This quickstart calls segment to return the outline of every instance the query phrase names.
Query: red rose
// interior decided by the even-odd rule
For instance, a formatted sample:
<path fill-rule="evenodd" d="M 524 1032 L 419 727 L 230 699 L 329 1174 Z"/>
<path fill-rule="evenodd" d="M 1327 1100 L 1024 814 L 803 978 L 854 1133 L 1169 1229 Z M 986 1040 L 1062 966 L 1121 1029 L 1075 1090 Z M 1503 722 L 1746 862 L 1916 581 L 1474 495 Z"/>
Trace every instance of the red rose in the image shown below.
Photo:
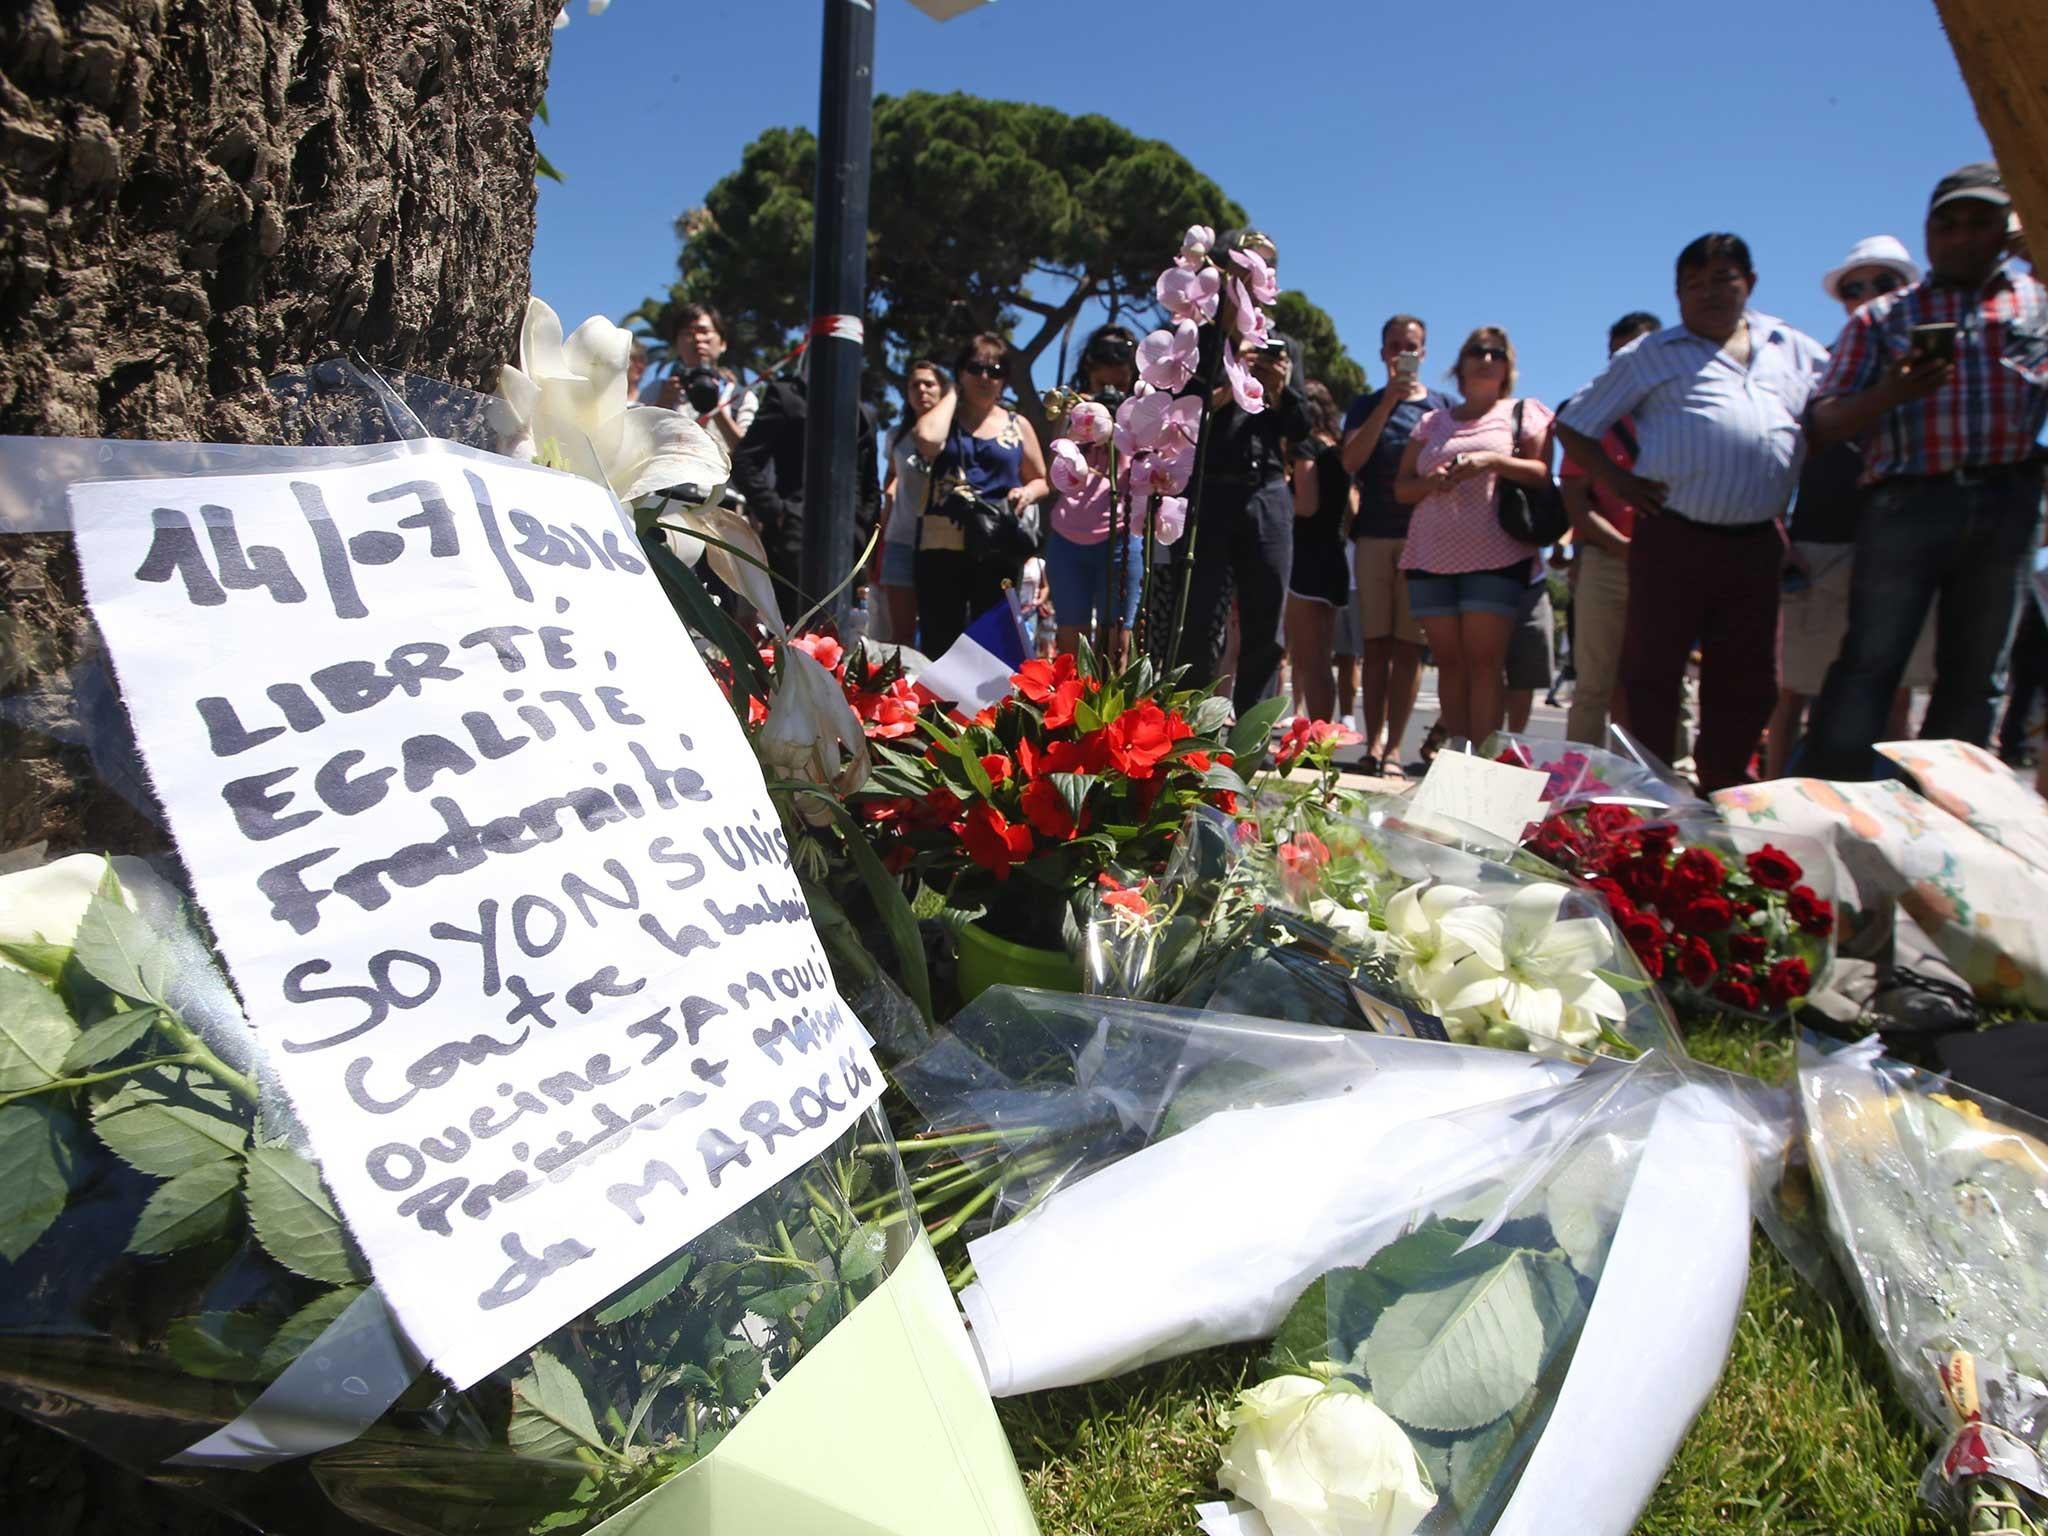
<path fill-rule="evenodd" d="M 1726 930 L 1734 920 L 1733 905 L 1723 896 L 1710 894 L 1695 897 L 1685 905 L 1677 919 L 1679 925 L 1694 933 L 1714 933 Z"/>
<path fill-rule="evenodd" d="M 955 828 L 971 858 L 978 864 L 994 872 L 999 881 L 1006 880 L 1011 866 L 1029 856 L 1034 844 L 1029 826 L 1013 825 L 997 810 L 984 802 L 974 804 Z"/>
<path fill-rule="evenodd" d="M 1803 958 L 1791 957 L 1779 961 L 1769 969 L 1766 979 L 1767 992 L 1772 1005 L 1782 1008 L 1810 991 L 1812 979 L 1810 969 Z"/>
<path fill-rule="evenodd" d="M 1737 961 L 1753 964 L 1763 961 L 1768 954 L 1768 944 L 1762 936 L 1754 933 L 1738 933 L 1731 936 L 1728 942 L 1731 958 Z"/>
<path fill-rule="evenodd" d="M 1800 885 L 1792 888 L 1788 897 L 1788 912 L 1792 920 L 1802 931 L 1815 936 L 1824 937 L 1832 933 L 1834 926 L 1834 914 L 1831 905 L 1823 900 L 1809 887 Z"/>
<path fill-rule="evenodd" d="M 1671 867 L 1667 880 L 1667 896 L 1675 900 L 1680 897 L 1689 898 L 1716 892 L 1720 889 L 1725 873 L 1723 866 L 1711 853 L 1699 848 L 1691 848 L 1680 854 Z"/>
<path fill-rule="evenodd" d="M 1590 889 L 1601 896 L 1607 903 L 1611 912 L 1619 919 L 1634 911 L 1633 903 L 1618 881 L 1609 876 L 1601 876 L 1588 881 Z"/>
<path fill-rule="evenodd" d="M 1033 829 L 1048 839 L 1062 841 L 1072 838 L 1076 828 L 1075 818 L 1063 795 L 1048 779 L 1040 778 L 1026 784 L 1021 797 L 1021 810 Z"/>
<path fill-rule="evenodd" d="M 1803 867 L 1788 854 L 1773 845 L 1767 844 L 1762 848 L 1749 854 L 1746 861 L 1751 877 L 1760 885 L 1769 890 L 1789 891 L 1803 876 Z"/>
<path fill-rule="evenodd" d="M 1526 747 L 1518 743 L 1510 744 L 1495 760 L 1498 763 L 1527 768 L 1531 767 L 1531 757 Z"/>
<path fill-rule="evenodd" d="M 1641 821 L 1638 814 L 1627 807 L 1608 804 L 1595 804 L 1587 807 L 1586 816 L 1587 825 L 1594 836 L 1603 839 L 1611 838 L 1629 831 Z"/>
<path fill-rule="evenodd" d="M 1646 853 L 1653 853 L 1661 857 L 1669 854 L 1676 845 L 1676 828 L 1667 823 L 1646 823 L 1638 831 L 1636 835 Z"/>
<path fill-rule="evenodd" d="M 1678 952 L 1678 969 L 1684 980 L 1695 988 L 1704 986 L 1717 974 L 1719 967 L 1711 949 L 1704 940 L 1696 936 L 1687 936 Z"/>
<path fill-rule="evenodd" d="M 1615 871 L 1616 878 L 1632 900 L 1640 905 L 1655 905 L 1663 898 L 1666 884 L 1667 872 L 1661 860 L 1646 855 L 1625 860 Z"/>
<path fill-rule="evenodd" d="M 1735 1008 L 1752 1012 L 1758 1010 L 1760 1002 L 1759 994 L 1755 986 L 1746 982 L 1730 980 L 1725 980 L 1712 987 L 1712 997 Z"/>
<path fill-rule="evenodd" d="M 1620 927 L 1625 941 L 1647 967 L 1652 956 L 1657 957 L 1660 962 L 1654 974 L 1661 974 L 1661 960 L 1665 937 L 1663 927 L 1653 915 L 1639 911 L 1632 911 L 1620 920 Z"/>
<path fill-rule="evenodd" d="M 1174 738 L 1171 720 L 1155 701 L 1146 700 L 1123 711 L 1103 728 L 1103 745 L 1109 763 L 1133 779 L 1144 778 L 1171 749 Z"/>
<path fill-rule="evenodd" d="M 1654 944 L 1646 949 L 1636 951 L 1636 958 L 1647 976 L 1652 980 L 1659 980 L 1664 976 L 1666 968 L 1666 954 L 1662 947 Z"/>

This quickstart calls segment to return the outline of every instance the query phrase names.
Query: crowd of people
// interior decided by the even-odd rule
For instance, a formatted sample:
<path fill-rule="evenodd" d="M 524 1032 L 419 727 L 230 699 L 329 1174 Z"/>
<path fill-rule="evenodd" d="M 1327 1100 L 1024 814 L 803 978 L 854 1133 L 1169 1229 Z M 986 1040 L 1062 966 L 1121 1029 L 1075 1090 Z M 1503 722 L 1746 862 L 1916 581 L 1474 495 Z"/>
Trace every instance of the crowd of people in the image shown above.
<path fill-rule="evenodd" d="M 1463 338 L 1439 389 L 1424 380 L 1430 333 L 1422 316 L 1394 314 L 1379 331 L 1380 383 L 1342 407 L 1284 336 L 1246 347 L 1240 360 L 1264 390 L 1265 410 L 1246 414 L 1222 384 L 1206 403 L 1190 538 L 1148 549 L 1101 483 L 1062 496 L 1049 478 L 1046 415 L 1006 402 L 1007 342 L 977 334 L 952 359 L 915 359 L 882 461 L 873 632 L 938 655 L 1006 592 L 1042 654 L 1092 644 L 1124 656 L 1136 639 L 1205 682 L 1226 676 L 1239 711 L 1286 686 L 1301 717 L 1357 723 L 1368 772 L 1399 776 L 1425 664 L 1435 666 L 1439 710 L 1418 755 L 1527 723 L 1537 694 L 1570 687 L 1566 735 L 1604 745 L 1612 723 L 1716 790 L 1760 775 L 1871 776 L 1874 743 L 1909 735 L 1914 694 L 1928 693 L 1919 733 L 1987 744 L 2012 679 L 2000 746 L 2011 761 L 2032 753 L 2027 717 L 2048 676 L 2048 629 L 2031 594 L 2043 523 L 2041 432 L 2048 414 L 2048 305 L 1996 166 L 1974 163 L 1940 180 L 1928 202 L 1925 274 L 1895 237 L 1861 239 L 1819 282 L 1847 319 L 1831 346 L 1752 306 L 1756 266 L 1739 235 L 1705 234 L 1677 253 L 1675 325 L 1642 310 L 1614 322 L 1600 374 L 1557 408 L 1520 393 L 1514 340 L 1496 325 Z M 677 325 L 676 364 L 645 397 L 688 404 L 734 445 L 736 476 L 775 559 L 796 532 L 782 478 L 802 383 L 744 393 L 718 365 L 723 329 L 715 313 L 693 306 Z M 1140 386 L 1139 339 L 1113 323 L 1088 336 L 1059 402 L 1118 405 Z M 1531 544 L 1527 508 L 1548 506 L 1559 530 Z"/>

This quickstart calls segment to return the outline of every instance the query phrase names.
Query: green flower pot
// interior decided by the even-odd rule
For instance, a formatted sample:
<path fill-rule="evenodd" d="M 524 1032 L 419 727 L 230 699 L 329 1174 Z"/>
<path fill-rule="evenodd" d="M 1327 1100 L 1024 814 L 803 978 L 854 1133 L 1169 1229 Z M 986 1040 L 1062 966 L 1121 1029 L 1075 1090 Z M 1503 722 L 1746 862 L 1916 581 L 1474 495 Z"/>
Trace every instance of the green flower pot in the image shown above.
<path fill-rule="evenodd" d="M 977 924 L 969 923 L 957 929 L 958 983 L 963 1003 L 973 999 L 989 987 L 1002 984 L 1078 993 L 1082 988 L 1081 964 L 1063 949 L 1045 949 L 1019 944 L 990 934 Z"/>

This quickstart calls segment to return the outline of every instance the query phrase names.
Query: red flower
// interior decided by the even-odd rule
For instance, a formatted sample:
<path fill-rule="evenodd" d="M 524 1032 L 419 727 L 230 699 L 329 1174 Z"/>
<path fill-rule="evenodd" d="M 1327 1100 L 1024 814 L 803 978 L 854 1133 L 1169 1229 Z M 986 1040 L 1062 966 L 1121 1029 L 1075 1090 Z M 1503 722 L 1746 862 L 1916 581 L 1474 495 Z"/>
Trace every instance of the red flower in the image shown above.
<path fill-rule="evenodd" d="M 838 672 L 842 666 L 845 659 L 844 648 L 839 640 L 829 635 L 817 634 L 791 636 L 789 643 L 806 652 L 828 670 Z"/>
<path fill-rule="evenodd" d="M 1197 773 L 1206 773 L 1212 765 L 1212 760 L 1208 753 L 1199 750 L 1184 754 L 1178 761 Z"/>
<path fill-rule="evenodd" d="M 1605 900 L 1614 916 L 1619 919 L 1634 911 L 1634 904 L 1618 881 L 1610 876 L 1599 876 L 1588 882 L 1591 889 Z"/>
<path fill-rule="evenodd" d="M 1328 721 L 1306 719 L 1297 717 L 1292 723 L 1275 752 L 1275 765 L 1284 770 L 1312 747 L 1352 745 L 1362 739 L 1359 734 Z"/>
<path fill-rule="evenodd" d="M 1304 884 L 1312 880 L 1316 874 L 1330 859 L 1330 852 L 1326 844 L 1312 833 L 1299 832 L 1278 847 L 1277 856 L 1283 875 L 1291 881 Z"/>
<path fill-rule="evenodd" d="M 1209 794 L 1209 803 L 1226 814 L 1235 815 L 1238 807 L 1238 797 L 1236 791 L 1216 790 Z"/>
<path fill-rule="evenodd" d="M 1646 854 L 1624 861 L 1615 872 L 1616 878 L 1632 900 L 1641 905 L 1655 905 L 1663 898 L 1667 872 L 1661 860 Z"/>
<path fill-rule="evenodd" d="M 1644 852 L 1654 854 L 1659 857 L 1668 856 L 1675 847 L 1677 834 L 1676 828 L 1667 823 L 1645 823 L 1636 833 Z"/>
<path fill-rule="evenodd" d="M 999 785 L 1005 782 L 1010 772 L 1010 759 L 1001 753 L 981 756 L 980 762 L 992 785 Z"/>
<path fill-rule="evenodd" d="M 1685 905 L 1677 920 L 1683 928 L 1696 933 L 1714 933 L 1726 930 L 1734 920 L 1733 906 L 1725 897 L 1715 894 L 1697 896 Z"/>
<path fill-rule="evenodd" d="M 1618 921 L 1624 940 L 1648 968 L 1653 956 L 1660 962 L 1651 974 L 1661 975 L 1662 967 L 1661 963 L 1665 934 L 1662 926 L 1654 916 L 1644 912 L 1632 911 Z"/>
<path fill-rule="evenodd" d="M 1712 987 L 1712 996 L 1733 1007 L 1747 1011 L 1756 1011 L 1760 1004 L 1759 994 L 1755 986 L 1747 982 L 1731 980 L 1725 980 Z"/>
<path fill-rule="evenodd" d="M 1049 660 L 1033 660 L 1025 662 L 1011 679 L 1020 694 L 1032 702 L 1042 705 L 1049 703 L 1060 685 L 1077 680 L 1077 665 L 1075 656 L 1067 652 Z"/>
<path fill-rule="evenodd" d="M 1799 885 L 1792 888 L 1788 898 L 1788 912 L 1793 922 L 1803 931 L 1812 935 L 1824 937 L 1832 933 L 1834 926 L 1834 914 L 1830 904 L 1822 900 L 1810 887 Z"/>
<path fill-rule="evenodd" d="M 1749 854 L 1746 861 L 1749 872 L 1756 883 L 1769 890 L 1788 891 L 1803 877 L 1803 867 L 1788 854 L 1773 845 L 1767 844 L 1762 848 Z"/>
<path fill-rule="evenodd" d="M 1156 702 L 1147 699 L 1123 711 L 1101 730 L 1102 748 L 1109 763 L 1129 777 L 1136 779 L 1146 777 L 1173 747 L 1175 717 L 1169 717 Z M 1180 722 L 1182 738 L 1189 733 L 1184 722 Z"/>
<path fill-rule="evenodd" d="M 943 784 L 930 789 L 924 798 L 927 808 L 941 820 L 950 820 L 964 801 L 953 790 Z"/>
<path fill-rule="evenodd" d="M 907 818 L 919 809 L 921 803 L 912 797 L 900 796 L 857 802 L 858 812 L 862 819 L 875 824 L 893 823 Z"/>
<path fill-rule="evenodd" d="M 1752 964 L 1759 963 L 1768 956 L 1768 942 L 1760 935 L 1753 933 L 1738 933 L 1731 936 L 1727 943 L 1732 960 Z"/>
<path fill-rule="evenodd" d="M 1711 949 L 1704 940 L 1696 936 L 1687 936 L 1678 952 L 1678 968 L 1681 976 L 1690 985 L 1701 988 L 1717 974 L 1719 967 Z"/>
<path fill-rule="evenodd" d="M 1105 905 L 1121 908 L 1141 917 L 1150 916 L 1150 905 L 1138 890 L 1124 887 L 1106 872 L 1098 875 L 1098 883 L 1103 893 L 1100 898 Z"/>
<path fill-rule="evenodd" d="M 1699 848 L 1690 848 L 1680 855 L 1672 865 L 1667 881 L 1667 896 L 1672 899 L 1696 897 L 1719 891 L 1725 875 L 1724 867 L 1711 853 Z"/>
<path fill-rule="evenodd" d="M 1791 957 L 1779 961 L 1769 969 L 1766 979 L 1767 992 L 1773 1006 L 1784 1007 L 1794 999 L 1803 996 L 1810 990 L 1812 979 L 1810 969 L 1803 958 Z"/>
<path fill-rule="evenodd" d="M 972 806 L 963 820 L 954 825 L 972 860 L 995 873 L 999 881 L 1006 880 L 1011 866 L 1029 856 L 1034 844 L 1029 826 L 1013 825 L 995 808 L 985 803 L 978 803 Z"/>
<path fill-rule="evenodd" d="M 1607 804 L 1593 804 L 1586 809 L 1586 822 L 1593 835 L 1603 840 L 1617 836 L 1634 828 L 1642 819 L 1629 807 Z"/>
<path fill-rule="evenodd" d="M 1647 948 L 1636 951 L 1636 956 L 1646 975 L 1653 980 L 1660 980 L 1666 972 L 1666 953 L 1662 947 L 1654 944 Z"/>
<path fill-rule="evenodd" d="M 893 874 L 901 874 L 912 862 L 915 856 L 915 850 L 907 843 L 899 843 L 882 856 L 881 862 L 886 870 Z"/>
<path fill-rule="evenodd" d="M 1034 829 L 1045 838 L 1062 841 L 1070 839 L 1076 830 L 1076 820 L 1063 795 L 1048 779 L 1040 778 L 1027 783 L 1022 793 L 1021 804 L 1024 815 Z"/>
<path fill-rule="evenodd" d="M 1532 760 L 1527 748 L 1519 743 L 1512 743 L 1494 760 L 1499 763 L 1526 768 L 1532 767 Z"/>

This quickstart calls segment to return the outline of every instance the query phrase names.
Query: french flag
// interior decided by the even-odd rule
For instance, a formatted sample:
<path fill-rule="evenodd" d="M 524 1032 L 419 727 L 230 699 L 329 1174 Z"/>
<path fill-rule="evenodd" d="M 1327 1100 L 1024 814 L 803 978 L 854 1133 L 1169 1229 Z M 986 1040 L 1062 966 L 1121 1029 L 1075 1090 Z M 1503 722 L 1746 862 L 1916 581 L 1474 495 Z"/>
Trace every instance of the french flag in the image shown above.
<path fill-rule="evenodd" d="M 1012 677 L 1027 657 L 1025 634 L 1017 610 L 1007 598 L 976 617 L 951 647 L 914 680 L 935 695 L 970 713 L 998 702 L 1013 691 Z"/>

